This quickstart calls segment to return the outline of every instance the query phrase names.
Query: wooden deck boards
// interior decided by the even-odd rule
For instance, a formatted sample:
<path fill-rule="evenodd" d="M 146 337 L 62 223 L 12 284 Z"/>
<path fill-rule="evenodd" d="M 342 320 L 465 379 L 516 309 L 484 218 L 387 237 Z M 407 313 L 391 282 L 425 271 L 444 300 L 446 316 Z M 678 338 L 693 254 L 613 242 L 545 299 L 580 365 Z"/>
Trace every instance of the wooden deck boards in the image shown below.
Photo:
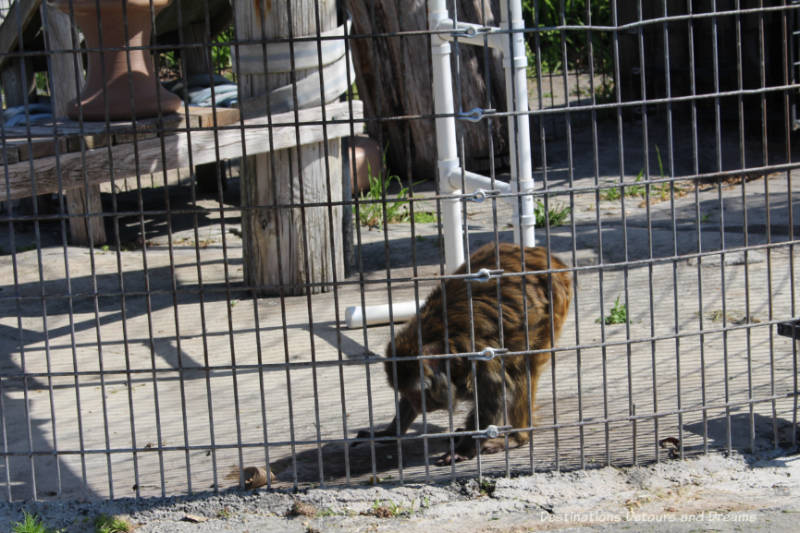
<path fill-rule="evenodd" d="M 199 266 L 191 229 L 173 236 L 173 264 L 163 242 L 148 246 L 146 274 L 141 250 L 121 252 L 119 272 L 115 251 L 95 251 L 95 277 L 90 276 L 88 250 L 68 248 L 73 315 L 71 320 L 63 248 L 44 249 L 41 284 L 36 250 L 16 254 L 19 277 L 13 297 L 0 302 L 0 342 L 4 377 L 1 381 L 6 449 L 24 453 L 0 462 L 0 493 L 8 475 L 15 498 L 30 494 L 32 465 L 41 498 L 57 491 L 56 467 L 60 470 L 63 495 L 98 497 L 176 494 L 235 486 L 237 466 L 271 463 L 281 486 L 342 483 L 367 482 L 373 474 L 370 445 L 346 449 L 340 441 L 373 424 L 380 429 L 394 414 L 394 397 L 378 358 L 365 359 L 365 353 L 382 354 L 390 333 L 388 326 L 358 330 L 338 329 L 334 293 L 313 295 L 310 310 L 307 297 L 253 299 L 241 286 L 241 249 L 238 237 L 227 233 L 224 256 L 220 233 L 203 227 Z M 606 301 L 622 292 L 626 277 L 632 297 L 630 344 L 624 326 L 606 326 L 606 347 L 574 348 L 602 342 L 597 270 L 578 274 L 579 324 L 573 309 L 565 326 L 554 368 L 546 372 L 540 384 L 534 446 L 510 450 L 507 467 L 516 473 L 536 469 L 628 464 L 670 457 L 657 441 L 667 437 L 681 438 L 687 454 L 698 453 L 705 447 L 703 401 L 709 406 L 705 418 L 708 445 L 726 445 L 726 401 L 742 404 L 732 409 L 734 446 L 747 447 L 750 415 L 747 399 L 777 398 L 753 404 L 753 420 L 759 439 L 772 439 L 772 409 L 779 419 L 778 439 L 788 439 L 785 425 L 792 420 L 793 360 L 790 340 L 776 336 L 768 321 L 769 294 L 774 317 L 789 315 L 792 296 L 784 291 L 791 278 L 788 248 L 773 250 L 769 264 L 763 261 L 748 266 L 749 294 L 743 289 L 744 264 L 725 267 L 725 306 L 732 318 L 749 304 L 754 322 L 747 328 L 722 332 L 720 266 L 701 266 L 701 290 L 697 267 L 679 260 L 675 290 L 672 263 L 654 264 L 652 295 L 647 265 L 602 272 Z M 398 447 L 392 444 L 375 448 L 376 475 L 387 480 L 447 479 L 450 469 L 425 466 L 425 440 L 431 457 L 447 448 L 446 439 L 421 439 L 422 419 L 415 423 L 403 448 L 403 470 L 398 470 Z M 340 321 L 345 307 L 361 301 L 358 283 L 337 289 Z M 501 454 L 482 458 L 483 473 L 505 473 L 507 457 Z M 428 435 L 448 429 L 446 412 L 429 415 Z M 386 286 L 367 285 L 368 302 L 386 301 Z M 411 283 L 392 284 L 396 299 L 414 298 Z M 426 236 L 437 232 L 431 225 L 419 225 L 419 246 L 436 247 Z M 477 474 L 477 460 L 457 465 L 457 477 Z M 419 274 L 434 275 L 439 266 L 426 255 Z M 700 350 L 698 296 L 703 294 L 704 338 Z M 3 256 L 0 275 L 11 277 L 11 261 Z M 384 235 L 365 231 L 364 240 L 381 244 Z M 401 230 L 388 236 L 391 244 L 404 238 Z M 454 427 L 460 427 L 464 408 L 454 414 Z M 393 275 L 408 276 L 408 266 L 393 270 Z M 367 278 L 380 279 L 386 272 L 372 271 Z M 632 405 L 640 419 L 628 419 Z M 423 297 L 432 284 L 419 287 Z M 676 343 L 675 293 L 678 311 Z"/>

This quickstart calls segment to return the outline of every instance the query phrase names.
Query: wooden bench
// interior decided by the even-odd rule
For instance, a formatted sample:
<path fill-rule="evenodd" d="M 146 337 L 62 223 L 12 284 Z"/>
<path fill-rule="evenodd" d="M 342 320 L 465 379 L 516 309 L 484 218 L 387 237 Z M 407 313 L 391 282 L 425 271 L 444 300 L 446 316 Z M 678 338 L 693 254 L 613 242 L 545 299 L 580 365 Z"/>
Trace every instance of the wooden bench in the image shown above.
<path fill-rule="evenodd" d="M 278 180 L 278 198 L 252 198 L 248 208 L 257 227 L 242 228 L 250 235 L 243 240 L 243 257 L 251 275 L 245 282 L 264 287 L 258 291 L 270 295 L 281 291 L 276 286 L 283 285 L 286 295 L 326 289 L 323 285 L 306 286 L 307 283 L 329 283 L 334 275 L 341 279 L 343 268 L 341 237 L 342 195 L 341 170 L 333 167 L 341 163 L 331 145 L 351 133 L 354 120 L 361 131 L 363 110 L 361 101 L 326 104 L 324 124 L 322 106 L 291 112 L 239 120 L 238 110 L 224 109 L 192 108 L 188 123 L 179 115 L 139 122 L 135 130 L 130 123 L 113 122 L 107 129 L 105 124 L 59 121 L 47 126 L 24 128 L 8 128 L 4 140 L 5 167 L 3 181 L 8 180 L 8 195 L 5 187 L 0 187 L 0 202 L 47 193 L 76 191 L 80 197 L 87 189 L 111 180 L 149 174 L 227 159 L 281 153 L 290 154 L 299 147 L 328 144 L 333 159 L 329 178 L 324 174 L 304 174 L 304 181 L 298 181 L 297 165 L 280 166 L 280 175 L 266 176 L 263 180 Z M 70 226 L 80 226 L 88 234 L 91 220 L 102 222 L 102 209 L 91 209 L 79 215 L 70 214 Z M 330 180 L 334 226 L 332 232 L 337 240 L 332 252 L 328 242 L 331 232 L 323 222 L 328 221 L 327 194 Z M 304 183 L 305 201 L 311 207 L 281 207 L 276 216 L 269 206 L 274 201 L 281 205 L 300 205 L 300 186 L 289 187 L 289 183 Z M 277 261 L 288 261 L 291 267 L 281 269 L 283 278 L 278 278 Z M 306 273 L 304 262 L 297 260 L 305 255 L 311 256 L 311 271 Z M 308 235 L 307 250 L 299 237 L 304 231 Z M 217 115 L 217 128 L 210 125 L 214 111 Z M 296 156 L 289 155 L 288 163 L 296 162 Z M 273 189 L 264 183 L 264 192 Z"/>
<path fill-rule="evenodd" d="M 246 117 L 242 119 L 237 110 L 192 108 L 188 112 L 132 122 L 93 123 L 56 120 L 49 124 L 4 129 L 5 186 L 0 194 L 0 202 L 54 192 L 66 194 L 72 243 L 102 244 L 106 239 L 98 184 L 119 179 L 202 165 L 245 156 L 242 165 L 242 227 L 245 282 L 264 294 L 296 294 L 326 290 L 332 281 L 343 276 L 342 215 L 341 138 L 362 131 L 362 102 L 338 102 L 338 94 L 325 95 L 326 105 L 304 104 L 310 106 L 297 112 L 267 113 L 264 81 L 287 83 L 291 78 L 290 73 L 268 74 L 250 70 L 238 73 Z M 78 40 L 68 16 L 47 4 L 40 4 L 38 25 L 44 26 L 53 116 L 66 117 L 67 102 L 77 96 L 75 44 Z M 0 28 L 0 52 L 15 48 L 12 28 L 29 25 L 41 0 L 20 0 L 11 7 L 19 14 L 8 16 Z M 236 4 L 241 39 L 263 38 L 249 4 Z M 263 65 L 263 46 L 238 51 L 242 61 Z M 285 15 L 276 9 L 268 15 L 271 24 L 283 30 Z M 336 12 L 330 4 L 326 25 L 335 25 Z M 295 73 L 299 79 L 316 71 L 316 67 Z M 10 40 L 3 42 L 3 29 Z M 304 17 L 295 17 L 296 24 Z"/>
<path fill-rule="evenodd" d="M 76 185 L 66 179 L 59 188 L 46 183 L 37 175 L 39 162 L 60 160 L 69 154 L 88 154 L 87 169 L 92 161 L 102 158 L 102 147 L 131 145 L 132 150 L 139 143 L 183 130 L 214 127 L 215 114 L 218 126 L 233 124 L 239 122 L 239 111 L 235 109 L 218 109 L 190 107 L 188 113 L 168 115 L 161 119 L 145 119 L 138 121 L 135 126 L 130 122 L 89 122 L 80 123 L 64 119 L 31 126 L 5 127 L 0 162 L 9 164 L 10 200 L 50 193 L 62 193 L 66 196 L 70 233 L 73 243 L 101 245 L 107 241 L 101 211 L 99 184 L 112 180 L 111 168 L 104 171 L 88 180 L 85 187 L 82 178 Z M 114 172 L 113 177 L 119 179 L 144 174 L 140 171 L 129 174 L 121 169 Z M 16 182 L 19 170 L 24 174 L 26 165 L 29 169 L 23 183 Z M 33 175 L 30 170 L 30 161 L 35 161 Z M 4 185 L 2 195 L 7 195 Z"/>

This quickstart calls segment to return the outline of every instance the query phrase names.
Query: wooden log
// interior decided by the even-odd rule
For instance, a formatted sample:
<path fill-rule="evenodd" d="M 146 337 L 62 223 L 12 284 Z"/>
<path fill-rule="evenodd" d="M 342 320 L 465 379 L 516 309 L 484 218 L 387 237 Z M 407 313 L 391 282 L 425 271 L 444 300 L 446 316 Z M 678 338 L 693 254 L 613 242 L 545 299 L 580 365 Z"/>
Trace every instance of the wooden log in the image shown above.
<path fill-rule="evenodd" d="M 90 215 L 90 213 L 103 213 L 99 184 L 88 184 L 82 189 L 77 188 L 65 190 L 67 210 L 70 216 L 69 223 L 71 241 L 75 244 L 86 245 L 101 245 L 108 242 L 102 215 Z M 52 89 L 51 102 L 54 118 L 67 117 L 68 102 L 76 98 L 80 90 L 77 80 L 83 76 L 76 77 L 76 64 L 81 65 L 80 55 L 76 58 L 73 54 L 53 53 L 50 57 L 50 85 Z M 42 19 L 45 23 L 46 43 L 48 51 L 74 49 L 78 46 L 79 41 L 76 33 L 72 28 L 69 15 L 45 2 L 42 6 L 43 14 Z"/>
<path fill-rule="evenodd" d="M 59 173 L 63 190 L 84 186 L 84 172 L 89 183 L 100 183 L 109 181 L 112 175 L 119 178 L 158 172 L 164 169 L 189 168 L 190 155 L 193 164 L 217 162 L 216 148 L 220 159 L 240 158 L 244 153 L 249 155 L 281 150 L 297 146 L 322 142 L 326 132 L 328 140 L 350 135 L 350 124 L 343 122 L 327 125 L 325 133 L 321 124 L 322 110 L 318 107 L 299 111 L 296 125 L 294 112 L 271 115 L 271 127 L 266 117 L 252 118 L 217 131 L 207 130 L 191 132 L 191 145 L 186 132 L 179 132 L 137 142 L 136 148 L 132 143 L 113 145 L 110 150 L 106 147 L 54 156 L 41 157 L 32 161 L 21 161 L 7 166 L 10 195 L 6 195 L 6 187 L 0 187 L 0 201 L 31 196 L 31 178 L 35 176 L 38 193 L 59 192 Z M 353 107 L 353 121 L 363 117 L 361 101 L 330 104 L 326 106 L 326 119 L 338 121 L 351 120 L 350 105 Z M 53 136 L 52 129 L 43 129 L 42 135 Z M 331 162 L 331 182 L 336 170 Z M 162 141 L 164 145 L 164 156 L 162 156 Z M 312 201 L 306 196 L 307 203 Z M 241 132 L 244 128 L 244 140 Z"/>
<path fill-rule="evenodd" d="M 328 126 L 327 159 L 325 155 L 325 144 L 307 145 L 280 152 L 248 158 L 243 162 L 242 183 L 242 229 L 245 283 L 258 287 L 261 294 L 277 294 L 281 285 L 287 295 L 328 290 L 328 286 L 305 284 L 329 283 L 343 276 L 342 233 L 341 229 L 342 207 L 306 207 L 302 204 L 341 201 L 341 174 L 340 141 L 331 136 L 332 126 Z M 254 40 L 310 36 L 336 27 L 336 2 L 332 0 L 293 0 L 281 2 L 254 0 L 234 3 L 237 40 Z M 299 81 L 314 71 L 298 71 L 277 74 L 240 72 L 239 77 L 243 98 L 254 97 L 291 82 L 293 77 Z M 293 201 L 302 205 L 298 208 L 267 209 L 263 206 L 275 201 L 282 205 Z M 262 54 L 262 47 L 248 47 L 239 50 L 239 54 Z M 247 57 L 248 64 L 257 64 L 252 57 Z M 282 268 L 279 275 L 278 260 Z"/>
<path fill-rule="evenodd" d="M 427 30 L 427 3 L 423 0 L 344 0 L 353 22 L 352 33 L 356 35 L 381 35 L 374 38 L 358 38 L 351 41 L 359 95 L 365 102 L 365 114 L 369 119 L 408 115 L 433 115 L 432 76 L 430 61 L 430 39 L 427 35 L 390 36 L 396 32 Z M 370 121 L 367 126 L 370 137 L 380 141 L 387 154 L 388 167 L 395 173 L 403 175 L 409 170 L 417 177 L 431 178 L 436 175 L 436 150 L 434 120 Z M 460 102 L 456 99 L 455 105 L 468 111 L 476 107 L 492 107 L 500 111 L 506 111 L 504 74 L 499 56 L 491 51 L 486 62 L 483 48 L 460 44 L 458 51 L 460 58 Z M 468 170 L 485 171 L 489 165 L 490 140 L 499 166 L 505 163 L 498 157 L 508 153 L 506 119 L 491 121 L 491 138 L 485 121 L 474 124 L 459 120 L 459 130 L 464 136 L 464 149 Z M 454 0 L 458 5 L 459 21 L 491 25 L 499 25 L 499 0 Z"/>
<path fill-rule="evenodd" d="M 250 283 L 260 283 L 263 293 L 277 293 L 279 284 L 283 286 L 286 294 L 303 294 L 307 289 L 301 285 L 307 282 L 330 282 L 334 267 L 340 277 L 343 272 L 342 234 L 341 228 L 342 206 L 332 207 L 333 219 L 339 223 L 334 228 L 336 256 L 332 257 L 330 244 L 331 236 L 327 207 L 317 207 L 268 209 L 255 207 L 289 203 L 296 204 L 327 201 L 326 167 L 319 161 L 325 161 L 324 143 L 314 143 L 309 145 L 246 158 L 244 172 L 255 173 L 255 169 L 247 167 L 254 164 L 267 170 L 265 181 L 242 180 L 242 203 L 248 205 L 249 211 L 242 210 L 242 239 L 246 244 L 245 269 Z M 342 197 L 342 183 L 340 174 L 331 171 L 330 196 L 338 202 Z M 340 139 L 328 140 L 328 157 L 335 162 L 340 158 Z M 312 292 L 329 289 L 321 287 L 311 287 Z M 302 189 L 298 177 L 301 172 L 303 176 Z M 276 175 L 270 175 L 273 161 Z M 308 264 L 306 268 L 305 253 L 308 248 Z M 302 161 L 298 172 L 298 153 Z M 277 187 L 277 197 L 273 190 L 272 183 Z"/>

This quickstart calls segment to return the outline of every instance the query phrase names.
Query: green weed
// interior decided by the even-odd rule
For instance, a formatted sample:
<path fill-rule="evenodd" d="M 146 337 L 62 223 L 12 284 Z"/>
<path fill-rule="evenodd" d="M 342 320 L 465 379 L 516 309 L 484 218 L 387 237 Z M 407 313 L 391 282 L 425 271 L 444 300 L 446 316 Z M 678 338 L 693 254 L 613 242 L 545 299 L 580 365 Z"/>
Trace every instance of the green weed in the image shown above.
<path fill-rule="evenodd" d="M 626 305 L 620 302 L 620 297 L 618 296 L 615 301 L 614 305 L 612 307 L 608 316 L 603 319 L 604 324 L 608 325 L 619 324 L 623 324 L 627 322 L 627 309 Z M 597 319 L 596 322 L 600 323 L 601 319 Z"/>
<path fill-rule="evenodd" d="M 423 211 L 415 211 L 414 215 L 414 219 L 415 223 L 431 223 L 436 222 L 436 214 L 431 212 Z"/>
<path fill-rule="evenodd" d="M 232 81 L 234 77 L 232 72 L 231 47 L 230 43 L 235 40 L 234 27 L 230 25 L 223 30 L 211 41 L 210 46 L 211 63 L 214 73 L 221 74 Z M 180 78 L 183 65 L 179 54 L 174 50 L 167 50 L 157 54 L 158 63 L 158 67 L 166 77 L 173 78 Z"/>
<path fill-rule="evenodd" d="M 211 51 L 211 58 L 214 71 L 220 73 L 226 73 L 231 70 L 232 66 L 231 57 L 231 48 L 229 43 L 235 40 L 234 27 L 230 25 L 216 36 L 212 42 Z"/>
<path fill-rule="evenodd" d="M 670 195 L 670 183 L 662 183 L 651 186 L 651 197 L 654 193 L 662 202 L 668 199 Z M 658 145 L 655 146 L 658 168 L 659 166 L 659 175 L 663 180 L 666 176 L 663 163 Z M 676 193 L 681 190 L 679 187 L 675 186 Z"/>
<path fill-rule="evenodd" d="M 535 223 L 535 227 L 544 227 L 548 221 L 550 226 L 556 226 L 563 225 L 568 218 L 571 212 L 571 208 L 562 204 L 553 202 L 549 208 L 547 218 L 545 215 L 545 206 L 543 202 L 537 201 L 534 209 Z"/>
<path fill-rule="evenodd" d="M 374 175 L 372 169 L 368 162 L 368 169 L 369 189 L 365 192 L 360 193 L 359 198 L 360 202 L 358 212 L 359 223 L 370 228 L 380 228 L 385 223 L 410 222 L 411 218 L 408 206 L 408 187 L 403 187 L 399 176 L 390 173 L 386 159 L 386 150 L 382 156 L 384 172 Z M 416 211 L 413 220 L 417 223 L 436 222 L 436 217 L 435 213 L 424 211 Z M 390 198 L 387 191 L 393 181 L 401 187 L 399 192 L 394 198 Z M 387 199 L 384 213 L 383 198 Z M 354 214 L 356 211 L 355 206 L 353 206 Z"/>
<path fill-rule="evenodd" d="M 101 514 L 95 519 L 95 533 L 126 533 L 132 531 L 132 526 L 124 519 L 116 516 L 112 516 Z"/>
<path fill-rule="evenodd" d="M 395 175 L 388 175 L 384 177 L 372 175 L 370 166 L 369 181 L 369 188 L 366 192 L 362 192 L 359 199 L 364 203 L 360 204 L 358 212 L 360 224 L 372 228 L 382 227 L 384 220 L 388 223 L 400 221 L 406 202 L 407 188 L 401 188 L 400 192 L 394 200 L 386 198 L 386 207 L 385 212 L 381 201 L 392 181 L 401 183 L 399 177 Z"/>
<path fill-rule="evenodd" d="M 32 514 L 28 513 L 27 511 L 23 511 L 23 520 L 12 525 L 11 533 L 56 533 L 51 529 L 46 527 L 41 519 Z"/>
<path fill-rule="evenodd" d="M 641 169 L 637 175 L 634 184 L 624 185 L 624 193 L 626 198 L 647 198 L 647 186 L 640 183 L 644 175 L 644 169 Z M 650 197 L 651 201 L 655 199 L 662 201 L 669 199 L 672 191 L 669 182 L 650 185 Z M 623 184 L 615 186 L 600 194 L 601 200 L 612 201 L 620 199 L 622 192 Z M 660 179 L 664 179 L 666 176 L 662 159 L 657 144 L 655 147 Z M 687 192 L 684 188 L 674 184 L 674 191 L 677 196 L 682 196 Z"/>
<path fill-rule="evenodd" d="M 626 188 L 626 196 L 631 197 L 644 197 L 646 194 L 646 186 L 639 184 L 642 180 L 643 176 L 643 171 L 640 171 L 638 174 L 634 184 Z"/>
<path fill-rule="evenodd" d="M 410 514 L 411 510 L 401 506 L 390 500 L 388 501 L 382 501 L 376 499 L 373 503 L 372 508 L 368 514 L 381 518 L 392 518 L 397 516 Z"/>
<path fill-rule="evenodd" d="M 41 95 L 46 96 L 50 94 L 49 81 L 47 72 L 41 71 L 43 72 L 35 72 L 34 77 L 37 95 Z"/>
<path fill-rule="evenodd" d="M 480 481 L 480 494 L 491 497 L 494 493 L 496 486 L 496 481 L 492 479 L 482 478 Z"/>
<path fill-rule="evenodd" d="M 349 91 L 351 100 L 360 100 L 360 98 L 357 83 L 354 82 L 351 86 Z"/>
<path fill-rule="evenodd" d="M 618 200 L 621 196 L 620 188 L 614 187 L 600 193 L 600 199 L 608 201 L 613 201 Z"/>
<path fill-rule="evenodd" d="M 643 170 L 640 170 L 633 184 L 624 186 L 624 193 L 626 198 L 644 196 L 646 190 L 644 185 L 638 184 L 642 181 L 643 175 Z M 601 200 L 612 201 L 620 199 L 622 195 L 623 185 L 618 185 L 600 194 Z"/>

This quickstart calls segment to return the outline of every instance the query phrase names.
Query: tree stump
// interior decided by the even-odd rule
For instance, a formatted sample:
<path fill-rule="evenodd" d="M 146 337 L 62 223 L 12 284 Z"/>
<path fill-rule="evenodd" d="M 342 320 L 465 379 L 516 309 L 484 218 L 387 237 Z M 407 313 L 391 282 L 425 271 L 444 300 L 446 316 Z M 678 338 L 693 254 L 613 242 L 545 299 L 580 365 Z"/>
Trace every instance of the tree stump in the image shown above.
<path fill-rule="evenodd" d="M 433 115 L 433 107 L 429 36 L 415 36 L 360 38 L 351 41 L 360 99 L 365 101 L 365 118 L 379 118 L 404 115 Z M 406 150 L 410 150 L 411 170 L 415 176 L 433 177 L 436 173 L 436 149 L 434 119 L 402 121 L 367 121 L 367 131 L 372 138 L 380 139 L 387 151 L 388 166 L 398 175 L 407 169 Z M 488 53 L 488 62 L 484 61 L 484 50 L 480 47 L 460 45 L 458 51 L 460 58 L 460 103 L 457 94 L 455 104 L 467 111 L 477 107 L 505 110 L 505 84 L 501 61 L 495 52 Z M 427 3 L 423 0 L 344 0 L 353 22 L 352 34 L 365 35 L 427 30 Z M 489 162 L 490 140 L 496 156 L 508 152 L 506 119 L 491 121 L 491 140 L 484 120 L 476 124 L 460 121 L 458 125 L 463 133 L 467 168 L 476 171 L 485 171 Z M 500 13 L 498 0 L 457 0 L 459 21 L 497 26 Z M 411 141 L 408 147 L 407 128 Z"/>
<path fill-rule="evenodd" d="M 340 142 L 339 138 L 328 140 L 326 159 L 325 143 L 316 143 L 245 158 L 242 167 L 242 230 L 245 283 L 257 287 L 259 294 L 277 294 L 283 289 L 284 294 L 292 295 L 329 290 L 325 284 L 341 278 L 343 271 L 342 236 L 342 207 L 305 207 L 305 204 L 342 201 Z M 336 27 L 336 2 L 332 0 L 296 0 L 276 2 L 253 0 L 234 3 L 237 40 L 260 40 L 317 35 L 315 9 L 319 12 L 320 32 Z M 245 69 L 244 65 L 262 65 L 263 46 L 239 46 L 241 72 L 237 72 L 243 98 L 260 96 L 266 110 L 266 92 L 313 74 L 317 69 L 278 73 L 256 72 L 258 67 Z M 295 205 L 300 207 L 272 207 L 275 202 L 279 205 Z"/>

